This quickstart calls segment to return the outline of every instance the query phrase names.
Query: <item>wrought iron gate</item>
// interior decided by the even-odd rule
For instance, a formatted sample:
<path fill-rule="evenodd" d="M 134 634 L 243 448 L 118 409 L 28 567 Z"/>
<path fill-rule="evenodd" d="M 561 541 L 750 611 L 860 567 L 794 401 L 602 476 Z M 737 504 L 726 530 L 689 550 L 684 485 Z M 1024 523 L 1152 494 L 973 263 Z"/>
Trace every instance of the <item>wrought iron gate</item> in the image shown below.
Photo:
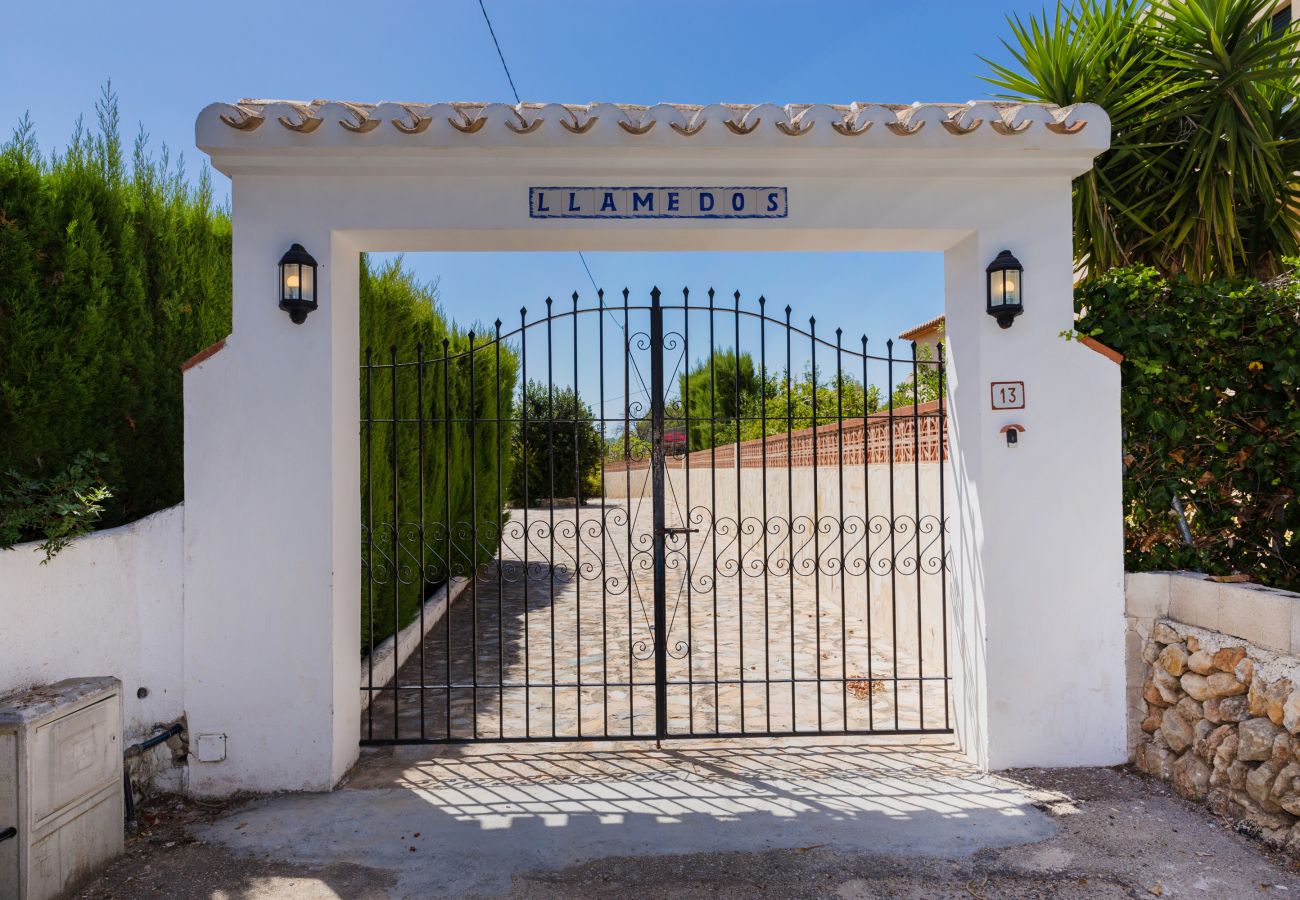
<path fill-rule="evenodd" d="M 506 330 L 498 319 L 490 335 L 411 336 L 408 350 L 366 351 L 362 370 L 363 743 L 660 738 L 764 735 L 946 732 L 950 730 L 944 467 L 946 449 L 943 347 L 896 358 L 892 341 L 873 354 L 865 336 L 847 347 L 839 330 L 832 337 L 768 312 L 765 298 L 743 305 L 740 295 L 664 303 L 657 288 L 639 303 L 623 290 L 621 304 L 546 303 L 545 315 Z"/>

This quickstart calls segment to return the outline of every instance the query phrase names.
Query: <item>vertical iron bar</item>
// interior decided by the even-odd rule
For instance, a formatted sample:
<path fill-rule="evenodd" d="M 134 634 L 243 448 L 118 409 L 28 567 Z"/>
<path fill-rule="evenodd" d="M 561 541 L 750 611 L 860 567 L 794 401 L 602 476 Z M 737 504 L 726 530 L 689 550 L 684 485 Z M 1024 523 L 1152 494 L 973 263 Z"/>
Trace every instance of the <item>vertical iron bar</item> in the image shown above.
<path fill-rule="evenodd" d="M 766 358 L 766 330 L 765 295 L 759 295 L 760 358 L 761 362 L 760 402 L 761 494 L 762 561 L 764 613 L 764 686 L 766 731 L 771 732 L 771 703 L 772 679 L 770 655 L 771 651 L 770 624 L 769 567 L 769 523 L 767 485 L 767 414 L 766 393 L 767 381 Z"/>
<path fill-rule="evenodd" d="M 575 290 L 572 295 L 573 369 L 574 410 L 572 423 L 573 435 L 575 494 L 574 525 L 574 566 L 573 579 L 575 594 L 575 642 L 576 728 L 578 737 L 582 737 L 582 640 L 581 595 L 582 567 L 580 558 L 582 550 L 581 531 L 582 483 L 580 440 L 580 420 L 581 400 L 578 375 L 578 305 L 579 293 Z"/>
<path fill-rule="evenodd" d="M 631 405 L 630 364 L 632 349 L 632 334 L 629 328 L 629 290 L 625 287 L 622 292 L 623 300 L 623 330 L 625 349 L 623 357 L 624 391 L 624 451 L 627 517 L 626 552 L 627 576 L 628 672 L 629 734 L 634 735 L 636 731 L 635 723 L 636 661 L 634 642 L 633 596 L 637 589 L 634 578 L 633 553 L 633 511 L 640 506 L 632 503 L 631 480 Z"/>
<path fill-rule="evenodd" d="M 652 304 L 650 313 L 652 481 L 654 543 L 654 638 L 656 693 L 656 738 L 661 739 L 666 736 L 667 714 L 667 685 L 665 564 L 664 453 L 664 425 L 663 324 L 659 290 L 656 286 L 651 293 Z"/>
<path fill-rule="evenodd" d="M 399 463 L 398 444 L 398 401 L 396 347 L 390 345 L 390 367 L 391 401 L 390 407 L 391 427 L 392 527 L 393 525 L 391 549 L 393 572 L 392 582 L 393 618 L 392 626 L 395 641 L 401 627 L 400 614 L 400 547 L 399 536 L 401 524 L 398 472 Z M 400 709 L 400 654 L 394 653 L 394 671 L 393 680 L 394 706 L 393 739 L 399 739 Z"/>
<path fill-rule="evenodd" d="M 496 509 L 497 515 L 497 536 L 495 552 L 497 559 L 497 620 L 498 642 L 498 738 L 504 738 L 505 705 L 504 700 L 504 642 L 505 620 L 503 606 L 504 523 L 503 466 L 505 425 L 503 418 L 501 387 L 501 330 L 502 322 L 499 318 L 494 322 L 495 332 L 494 342 L 495 354 L 495 397 L 496 419 L 495 436 L 497 463 L 496 469 L 497 483 Z"/>
<path fill-rule="evenodd" d="M 555 431 L 553 347 L 553 319 L 552 298 L 546 297 L 546 320 L 548 395 L 547 423 L 548 443 L 547 449 L 549 480 L 549 499 L 548 503 L 549 523 L 549 555 L 548 560 L 550 633 L 551 736 L 555 737 L 557 728 L 557 692 L 555 595 L 555 560 Z"/>
<path fill-rule="evenodd" d="M 713 652 L 714 707 L 715 733 L 721 734 L 718 597 L 717 578 L 718 532 L 717 507 L 716 419 L 717 415 L 716 390 L 715 295 L 714 288 L 708 290 L 709 301 L 710 389 L 710 452 L 711 468 L 710 483 L 711 511 L 712 581 L 712 622 Z"/>
<path fill-rule="evenodd" d="M 947 566 L 946 545 L 945 474 L 946 422 L 944 404 L 945 378 L 945 345 L 940 341 L 937 345 L 938 387 L 938 449 L 940 556 L 941 598 L 943 669 L 944 724 L 945 730 L 950 729 L 949 698 L 948 619 L 946 584 Z"/>
<path fill-rule="evenodd" d="M 529 511 L 531 504 L 529 477 L 530 462 L 528 440 L 528 390 L 527 349 L 528 337 L 525 306 L 520 308 L 521 383 L 520 400 L 520 464 L 522 469 L 523 545 L 522 553 L 523 575 L 523 629 L 525 738 L 531 738 L 531 709 L 530 612 L 531 600 L 529 554 L 530 535 L 529 526 Z"/>
<path fill-rule="evenodd" d="M 899 729 L 898 643 L 897 628 L 896 525 L 894 472 L 895 452 L 895 439 L 893 361 L 893 338 L 887 340 L 888 424 L 888 456 L 889 500 L 891 619 L 892 641 L 892 664 L 894 703 L 893 707 L 894 729 Z"/>
<path fill-rule="evenodd" d="M 734 453 L 736 478 L 736 524 L 738 565 L 736 574 L 738 635 L 738 676 L 740 700 L 740 732 L 746 733 L 746 686 L 745 671 L 744 562 L 741 453 L 742 449 L 742 418 L 739 367 L 740 341 L 740 293 L 737 289 L 734 293 L 734 343 L 733 354 L 735 361 L 734 381 L 736 432 L 736 440 Z"/>
<path fill-rule="evenodd" d="M 863 421 L 862 453 L 863 487 L 864 564 L 865 610 L 867 633 L 867 691 L 868 729 L 874 731 L 874 696 L 875 690 L 874 663 L 873 622 L 871 599 L 872 555 L 869 475 L 870 471 L 870 432 L 871 422 L 868 401 L 869 380 L 868 373 L 868 337 L 864 334 L 861 339 L 862 347 Z"/>
<path fill-rule="evenodd" d="M 446 576 L 444 586 L 445 610 L 444 614 L 446 649 L 446 736 L 450 740 L 452 736 L 452 684 L 453 680 L 452 659 L 452 589 L 453 567 L 451 488 L 450 474 L 452 470 L 450 384 L 450 339 L 443 337 L 443 409 L 444 455 L 445 546 Z"/>
<path fill-rule="evenodd" d="M 813 513 L 812 517 L 813 539 L 813 570 L 815 635 L 817 712 L 817 731 L 823 731 L 822 691 L 821 619 L 820 614 L 820 520 L 819 497 L 818 414 L 815 317 L 810 317 L 810 351 L 812 438 L 812 451 Z"/>
<path fill-rule="evenodd" d="M 847 575 L 845 566 L 844 451 L 843 434 L 844 430 L 843 391 L 842 329 L 837 327 L 836 332 L 836 390 L 838 503 L 839 569 L 841 588 L 841 643 L 840 647 L 841 665 L 840 694 L 841 692 L 843 731 L 849 731 L 847 679 L 847 657 L 848 653 L 847 630 Z"/>
<path fill-rule="evenodd" d="M 689 381 L 691 362 L 689 347 L 689 288 L 683 288 L 683 356 L 684 388 L 682 392 L 683 428 L 685 436 L 684 457 L 684 486 L 685 494 L 683 527 L 689 529 L 691 522 L 690 466 L 691 444 L 690 417 L 690 385 Z M 693 622 L 692 569 L 692 552 L 689 530 L 682 535 L 686 543 L 685 587 L 687 603 L 687 642 L 686 657 L 688 681 L 688 711 L 689 733 L 695 735 L 694 694 Z"/>
<path fill-rule="evenodd" d="M 423 390 L 424 376 L 424 364 L 422 343 L 417 343 L 417 367 L 416 371 L 417 389 L 417 429 L 418 451 L 418 506 L 419 574 L 416 582 L 419 586 L 419 632 L 421 636 L 419 648 L 420 670 L 419 701 L 420 705 L 420 739 L 426 740 L 426 675 L 425 618 L 426 570 L 425 471 L 425 451 Z"/>
<path fill-rule="evenodd" d="M 911 342 L 912 358 L 914 498 L 916 548 L 915 552 L 916 578 L 917 671 L 918 703 L 918 728 L 925 729 L 924 666 L 924 649 L 922 611 L 921 520 L 920 489 L 920 451 L 919 376 L 917 345 L 915 341 Z"/>
<path fill-rule="evenodd" d="M 794 413 L 792 386 L 793 377 L 792 362 L 792 341 L 791 306 L 787 305 L 785 311 L 787 428 L 786 434 L 787 462 L 788 564 L 789 581 L 791 696 L 791 732 L 797 731 L 797 682 L 795 616 L 795 570 L 793 473 Z"/>
<path fill-rule="evenodd" d="M 472 624 L 472 734 L 475 739 L 479 737 L 478 718 L 479 676 L 478 672 L 479 652 L 479 612 L 477 600 L 478 548 L 478 513 L 476 435 L 479 418 L 478 401 L 476 387 L 476 360 L 475 331 L 470 331 L 467 336 L 469 341 L 469 383 L 468 438 L 470 481 L 470 529 L 471 545 L 469 553 L 469 569 Z"/>
<path fill-rule="evenodd" d="M 600 557 L 601 561 L 600 570 L 602 620 L 601 658 L 602 662 L 602 736 L 609 737 L 608 707 L 609 679 L 608 672 L 608 638 L 607 619 L 608 615 L 606 561 L 607 533 L 606 490 L 606 425 L 604 351 L 604 318 L 603 289 L 598 289 L 598 340 L 600 443 L 600 524 L 599 533 L 601 542 Z"/>

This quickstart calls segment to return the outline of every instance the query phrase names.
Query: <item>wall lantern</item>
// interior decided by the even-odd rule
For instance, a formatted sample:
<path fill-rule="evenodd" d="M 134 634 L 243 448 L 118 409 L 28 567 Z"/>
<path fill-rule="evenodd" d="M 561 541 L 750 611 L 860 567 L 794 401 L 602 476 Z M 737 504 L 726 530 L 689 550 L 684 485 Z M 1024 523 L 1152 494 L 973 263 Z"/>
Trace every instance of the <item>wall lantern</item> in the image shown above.
<path fill-rule="evenodd" d="M 279 261 L 280 277 L 280 294 L 279 307 L 288 313 L 292 322 L 296 324 L 302 324 L 310 313 L 318 308 L 316 297 L 316 276 L 317 262 L 300 244 L 294 243 Z"/>
<path fill-rule="evenodd" d="M 989 315 L 995 317 L 1000 327 L 1005 329 L 1011 327 L 1013 320 L 1023 312 L 1022 295 L 1022 278 L 1023 268 L 1019 261 L 1007 250 L 1002 250 L 987 268 L 987 311 Z"/>

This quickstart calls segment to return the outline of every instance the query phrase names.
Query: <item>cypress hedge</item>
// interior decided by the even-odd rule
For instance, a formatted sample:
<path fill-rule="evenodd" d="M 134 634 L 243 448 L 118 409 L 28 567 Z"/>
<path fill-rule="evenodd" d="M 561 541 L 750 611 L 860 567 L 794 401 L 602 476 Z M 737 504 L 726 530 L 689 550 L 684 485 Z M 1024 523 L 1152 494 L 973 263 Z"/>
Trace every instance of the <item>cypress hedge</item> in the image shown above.
<path fill-rule="evenodd" d="M 0 531 L 0 546 L 38 538 L 53 553 L 81 529 L 119 526 L 183 500 L 182 361 L 229 333 L 231 321 L 231 226 L 228 208 L 215 203 L 206 169 L 192 185 L 181 163 L 150 153 L 143 133 L 128 155 L 121 139 L 116 97 L 106 88 L 96 108 L 98 129 L 77 128 L 65 153 L 42 157 L 27 117 L 0 151 Z M 469 572 L 468 560 L 491 559 L 496 547 L 498 457 L 492 441 L 500 438 L 508 465 L 510 435 L 490 423 L 478 426 L 473 460 L 465 427 L 451 429 L 450 470 L 443 466 L 445 430 L 426 427 L 425 496 L 427 543 L 443 545 L 448 500 L 452 522 L 482 522 L 477 551 L 457 537 L 456 572 Z M 361 289 L 362 345 L 385 357 L 392 346 L 402 361 L 414 360 L 417 343 L 429 357 L 441 356 L 444 338 L 455 353 L 468 348 L 468 336 L 447 324 L 435 307 L 436 297 L 394 262 L 376 271 L 363 257 Z M 495 356 L 479 351 L 472 397 L 467 359 L 455 360 L 449 370 L 453 415 L 496 416 Z M 396 617 L 390 603 L 375 607 L 374 640 L 381 640 L 414 615 L 421 595 L 447 576 L 446 566 L 433 565 L 403 588 Z M 414 428 L 404 428 L 398 443 L 400 522 L 418 518 L 417 440 Z M 374 484 L 391 485 L 391 445 L 376 429 Z M 507 418 L 515 386 L 515 356 L 503 346 L 500 395 Z M 414 414 L 414 366 L 399 370 L 399 407 Z M 364 493 L 363 502 L 373 503 L 375 522 L 392 521 L 391 492 Z M 426 366 L 431 414 L 444 403 L 441 368 Z M 387 415 L 387 393 L 376 390 L 374 415 Z M 470 495 L 477 484 L 491 488 L 478 491 L 476 512 Z M 369 619 L 361 624 L 366 645 L 371 635 Z"/>
<path fill-rule="evenodd" d="M 1100 274 L 1075 291 L 1081 317 L 1076 327 L 1124 354 L 1122 403 L 1125 453 L 1126 568 L 1131 571 L 1196 568 L 1220 577 L 1241 573 L 1264 585 L 1300 591 L 1300 342 L 1294 337 L 1300 321 L 1300 288 L 1294 271 L 1267 283 L 1246 279 L 1197 285 L 1185 277 L 1163 278 L 1150 268 L 1128 268 Z"/>
<path fill-rule="evenodd" d="M 469 335 L 449 325 L 437 310 L 434 290 L 416 281 L 397 259 L 375 270 L 363 256 L 361 280 L 361 341 L 363 360 L 361 399 L 363 417 L 372 423 L 362 433 L 363 562 L 372 577 L 363 581 L 362 648 L 368 652 L 372 636 L 376 644 L 415 616 L 422 598 L 450 576 L 470 576 L 477 566 L 494 558 L 498 544 L 498 522 L 510 482 L 512 428 L 495 420 L 512 417 L 518 365 L 514 350 L 476 335 L 472 354 Z M 394 463 L 398 474 L 394 500 Z"/>
<path fill-rule="evenodd" d="M 97 527 L 116 526 L 180 502 L 183 489 L 181 361 L 229 332 L 231 298 L 230 223 L 227 212 L 214 204 L 206 170 L 192 188 L 181 165 L 173 165 L 166 153 L 150 158 L 143 134 L 128 157 L 121 140 L 115 98 L 106 90 L 97 108 L 99 129 L 93 133 L 79 126 L 64 154 L 42 158 L 26 117 L 0 153 L 0 471 L 13 471 L 31 479 L 58 479 L 85 452 L 101 455 L 97 473 L 112 490 Z"/>

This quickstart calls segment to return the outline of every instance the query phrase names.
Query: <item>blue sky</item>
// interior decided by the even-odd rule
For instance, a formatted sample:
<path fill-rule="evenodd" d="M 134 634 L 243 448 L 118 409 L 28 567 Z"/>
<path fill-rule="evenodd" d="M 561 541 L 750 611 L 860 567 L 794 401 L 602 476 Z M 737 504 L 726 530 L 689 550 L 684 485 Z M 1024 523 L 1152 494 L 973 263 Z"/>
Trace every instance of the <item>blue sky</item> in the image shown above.
<path fill-rule="evenodd" d="M 102 84 L 111 78 L 129 137 L 142 122 L 153 142 L 183 152 L 192 173 L 203 160 L 193 146 L 193 118 L 208 101 L 249 97 L 360 100 L 512 100 L 511 92 L 476 0 L 259 2 L 184 3 L 128 0 L 122 4 L 63 0 L 59 4 L 14 3 L 5 10 L 6 31 L 23 39 L 8 41 L 0 60 L 0 121 L 10 126 L 29 111 L 44 150 L 62 148 L 79 114 L 89 114 Z M 571 102 L 738 102 L 961 101 L 986 95 L 979 55 L 1004 58 L 1005 15 L 1034 13 L 1040 6 L 1008 0 L 955 2 L 876 0 L 843 1 L 602 0 L 485 0 L 522 99 Z M 795 306 L 797 316 L 816 309 L 820 326 L 882 340 L 942 310 L 940 258 L 922 254 L 592 254 L 587 261 L 602 287 L 737 290 Z M 423 279 L 438 279 L 444 310 L 459 322 L 516 317 L 519 306 L 592 288 L 576 254 L 411 254 L 405 259 Z M 228 183 L 216 177 L 217 196 L 227 196 Z"/>

